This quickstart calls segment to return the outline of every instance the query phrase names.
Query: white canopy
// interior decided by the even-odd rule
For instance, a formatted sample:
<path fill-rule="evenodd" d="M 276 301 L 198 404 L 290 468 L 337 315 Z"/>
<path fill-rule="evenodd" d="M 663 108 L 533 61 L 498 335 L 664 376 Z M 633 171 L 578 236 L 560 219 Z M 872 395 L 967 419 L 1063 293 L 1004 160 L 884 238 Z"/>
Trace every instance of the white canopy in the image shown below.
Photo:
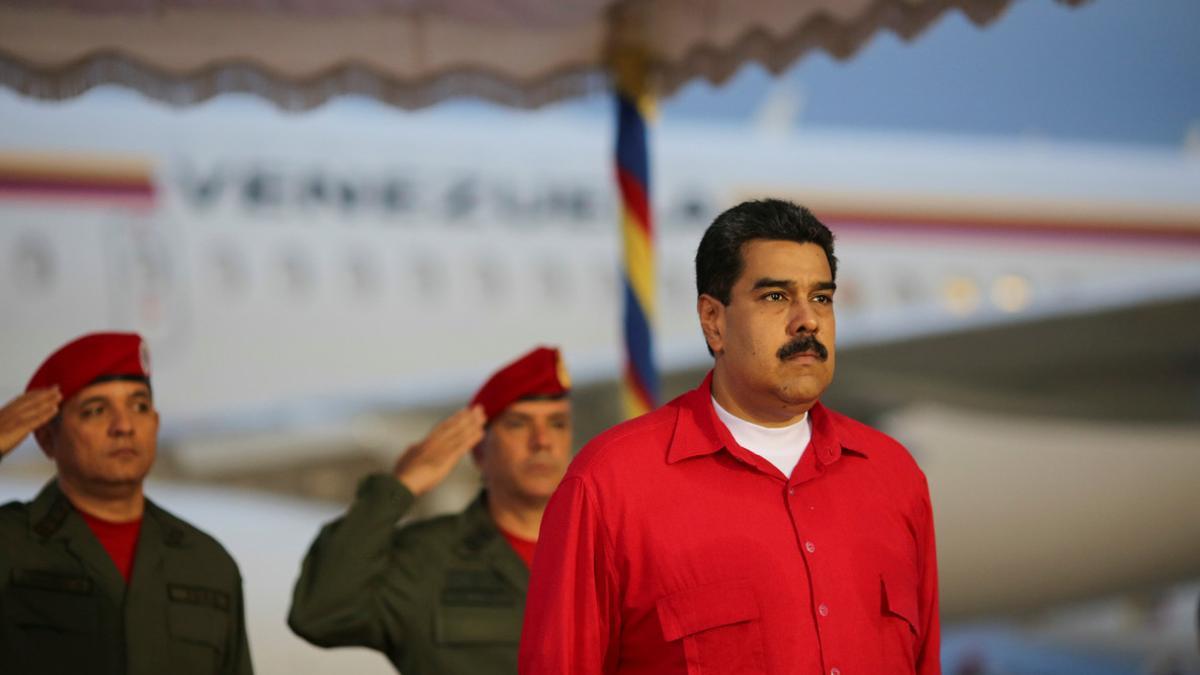
<path fill-rule="evenodd" d="M 947 11 L 957 8 L 979 25 L 998 17 L 1011 0 L 367 0 L 0 0 L 0 84 L 36 98 L 61 99 L 75 96 L 98 84 L 117 83 L 174 104 L 191 104 L 226 91 L 253 92 L 289 109 L 306 109 L 344 92 L 366 95 L 403 108 L 420 108 L 454 96 L 471 95 L 518 107 L 534 107 L 607 86 L 613 64 L 630 53 L 643 57 L 652 86 L 665 96 L 695 77 L 719 84 L 750 60 L 778 73 L 810 49 L 824 49 L 839 59 L 851 56 L 879 30 L 890 30 L 909 40 Z"/>

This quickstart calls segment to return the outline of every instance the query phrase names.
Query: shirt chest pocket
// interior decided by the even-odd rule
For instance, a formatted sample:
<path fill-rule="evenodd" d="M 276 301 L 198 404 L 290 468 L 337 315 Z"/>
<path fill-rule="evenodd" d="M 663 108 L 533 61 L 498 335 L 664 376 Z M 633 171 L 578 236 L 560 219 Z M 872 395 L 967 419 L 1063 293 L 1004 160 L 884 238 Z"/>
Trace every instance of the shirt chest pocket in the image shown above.
<path fill-rule="evenodd" d="M 176 659 L 179 668 L 193 668 L 182 672 L 215 672 L 222 661 L 226 649 L 230 626 L 231 602 L 229 594 L 223 591 L 203 587 L 168 584 L 167 628 L 175 643 L 173 650 L 183 658 Z"/>
<path fill-rule="evenodd" d="M 8 612 L 14 623 L 19 627 L 32 630 L 45 630 L 66 634 L 93 634 L 97 632 L 99 615 L 93 582 L 90 578 L 70 576 L 31 570 L 14 572 L 9 593 Z"/>
<path fill-rule="evenodd" d="M 491 644 L 517 644 L 520 638 L 521 622 L 520 612 L 515 606 L 510 608 L 488 607 L 443 607 L 436 609 L 435 624 L 435 638 L 438 644 L 450 646 L 482 645 Z"/>
<path fill-rule="evenodd" d="M 911 567 L 887 567 L 882 571 L 880 585 L 882 617 L 882 631 L 878 645 L 883 652 L 883 657 L 890 662 L 906 664 L 910 667 L 915 667 L 922 623 L 919 611 L 917 577 Z"/>
<path fill-rule="evenodd" d="M 510 589 L 488 572 L 450 574 L 450 583 L 443 589 L 434 612 L 434 638 L 439 645 L 456 646 L 499 644 L 515 644 L 519 643 L 522 620 L 522 607 L 514 590 Z"/>
<path fill-rule="evenodd" d="M 765 673 L 765 659 L 760 607 L 749 583 L 741 580 L 729 580 L 681 590 L 659 599 L 656 608 L 664 639 L 669 642 L 681 641 L 689 675 L 748 675 Z"/>
<path fill-rule="evenodd" d="M 0 665 L 0 670 L 18 672 L 84 672 L 105 659 L 100 630 L 100 601 L 91 579 L 38 572 L 16 572 L 0 604 L 5 616 L 0 628 L 12 626 L 15 634 L 8 640 L 14 649 L 9 655 L 15 661 Z"/>
<path fill-rule="evenodd" d="M 919 614 L 918 591 L 914 574 L 908 573 L 895 569 L 885 569 L 881 575 L 882 609 L 886 615 L 902 621 L 914 637 L 919 636 L 921 623 Z"/>

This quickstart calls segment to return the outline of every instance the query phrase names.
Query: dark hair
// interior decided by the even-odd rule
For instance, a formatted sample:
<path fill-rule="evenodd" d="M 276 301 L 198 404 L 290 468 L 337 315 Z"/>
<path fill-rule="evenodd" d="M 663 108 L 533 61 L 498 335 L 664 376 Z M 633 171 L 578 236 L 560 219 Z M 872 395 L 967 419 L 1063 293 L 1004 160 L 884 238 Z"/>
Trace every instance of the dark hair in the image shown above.
<path fill-rule="evenodd" d="M 741 249 L 749 241 L 762 239 L 816 244 L 822 248 L 826 256 L 834 279 L 836 279 L 837 261 L 833 251 L 833 233 L 807 209 L 788 201 L 777 199 L 765 199 L 743 202 L 718 215 L 706 231 L 699 245 L 696 257 L 696 281 L 698 295 L 710 295 L 724 304 L 730 303 L 732 286 L 745 268 Z"/>
<path fill-rule="evenodd" d="M 102 375 L 89 382 L 88 386 L 107 382 L 118 381 L 126 381 L 144 384 L 153 398 L 153 389 L 149 378 L 141 375 L 128 375 L 118 374 L 116 375 Z"/>

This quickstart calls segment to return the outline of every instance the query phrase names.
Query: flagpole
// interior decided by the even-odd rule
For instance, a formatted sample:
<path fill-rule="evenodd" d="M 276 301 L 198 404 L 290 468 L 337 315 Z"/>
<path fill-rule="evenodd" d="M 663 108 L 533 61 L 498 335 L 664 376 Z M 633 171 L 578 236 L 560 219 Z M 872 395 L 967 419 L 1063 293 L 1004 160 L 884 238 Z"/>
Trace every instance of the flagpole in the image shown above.
<path fill-rule="evenodd" d="M 623 246 L 622 272 L 624 363 L 622 383 L 622 402 L 626 418 L 631 418 L 653 410 L 659 404 L 659 378 L 654 353 L 654 331 L 657 303 L 655 248 L 647 136 L 647 121 L 654 111 L 654 99 L 648 86 L 646 60 L 640 52 L 625 52 L 614 64 L 615 101 L 617 132 L 615 153 L 617 182 L 620 195 L 620 224 Z"/>

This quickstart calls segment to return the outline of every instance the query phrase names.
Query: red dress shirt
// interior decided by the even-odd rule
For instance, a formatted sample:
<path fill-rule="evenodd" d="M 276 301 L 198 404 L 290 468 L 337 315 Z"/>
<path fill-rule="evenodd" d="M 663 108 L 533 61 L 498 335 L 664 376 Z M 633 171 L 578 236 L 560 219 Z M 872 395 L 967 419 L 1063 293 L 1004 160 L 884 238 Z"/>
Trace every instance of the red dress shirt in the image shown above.
<path fill-rule="evenodd" d="M 575 459 L 544 514 L 529 589 L 519 657 L 521 675 L 670 674 L 873 675 L 940 673 L 936 561 L 931 510 L 925 477 L 906 450 L 890 437 L 817 404 L 811 409 L 812 440 L 789 479 L 764 459 L 738 446 L 711 408 L 711 373 L 702 385 L 656 411 L 608 430 L 587 445 Z"/>

